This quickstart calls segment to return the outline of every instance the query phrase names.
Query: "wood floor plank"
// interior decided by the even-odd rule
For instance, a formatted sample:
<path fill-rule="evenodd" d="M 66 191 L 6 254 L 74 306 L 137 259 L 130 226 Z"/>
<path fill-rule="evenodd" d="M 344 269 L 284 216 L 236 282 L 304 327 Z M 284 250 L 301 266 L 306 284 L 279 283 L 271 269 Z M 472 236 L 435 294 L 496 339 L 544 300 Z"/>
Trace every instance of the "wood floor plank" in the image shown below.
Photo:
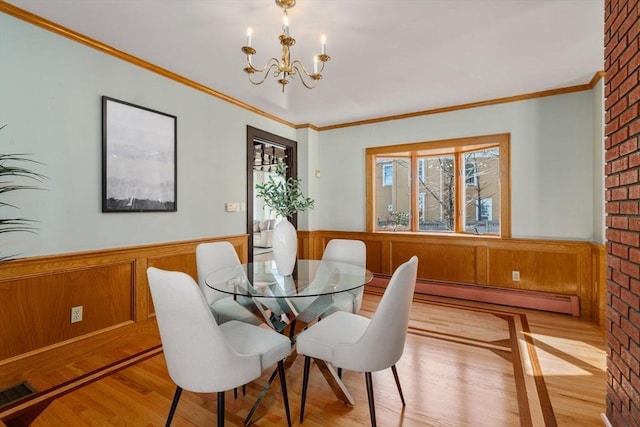
<path fill-rule="evenodd" d="M 390 370 L 375 372 L 373 376 L 378 424 L 382 426 L 474 426 L 508 427 L 517 426 L 602 426 L 599 414 L 605 410 L 605 374 L 606 354 L 603 334 L 596 325 L 565 315 L 416 295 L 412 308 L 410 327 L 403 356 L 397 366 L 407 406 L 403 408 Z M 162 353 L 61 397 L 42 413 L 32 426 L 159 426 L 164 424 L 175 388 L 167 373 Z M 344 371 L 343 381 L 356 402 L 352 407 L 337 400 L 317 367 L 312 364 L 304 425 L 310 427 L 334 425 L 368 425 L 369 416 L 364 374 Z M 215 424 L 216 396 L 185 391 L 176 412 L 173 426 L 202 426 Z M 269 372 L 247 386 L 247 394 L 234 399 L 231 392 L 227 393 L 226 426 L 240 426 L 269 376 Z M 252 425 L 259 426 L 285 426 L 286 422 L 279 382 L 276 378 Z M 298 425 L 303 358 L 299 356 L 286 372 L 293 423 Z M 380 293 L 366 291 L 361 314 L 371 316 L 379 301 Z M 60 366 L 60 373 L 50 372 L 49 378 L 66 378 L 86 366 Z"/>

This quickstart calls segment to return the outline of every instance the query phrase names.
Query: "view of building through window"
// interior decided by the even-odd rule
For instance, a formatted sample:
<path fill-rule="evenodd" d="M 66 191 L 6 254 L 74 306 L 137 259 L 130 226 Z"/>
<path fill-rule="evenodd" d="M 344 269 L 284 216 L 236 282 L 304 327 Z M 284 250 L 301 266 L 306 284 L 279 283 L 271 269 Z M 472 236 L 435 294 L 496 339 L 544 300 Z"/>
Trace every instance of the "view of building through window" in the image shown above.
<path fill-rule="evenodd" d="M 469 138 L 441 142 L 437 144 L 423 143 L 398 146 L 397 152 L 393 152 L 394 147 L 379 147 L 367 150 L 367 155 L 373 157 L 375 183 L 370 183 L 375 215 L 373 231 L 462 232 L 476 234 L 501 234 L 501 167 L 507 164 L 508 158 L 501 158 L 502 151 L 507 147 L 509 137 L 499 136 L 492 142 L 487 143 L 487 137 Z"/>

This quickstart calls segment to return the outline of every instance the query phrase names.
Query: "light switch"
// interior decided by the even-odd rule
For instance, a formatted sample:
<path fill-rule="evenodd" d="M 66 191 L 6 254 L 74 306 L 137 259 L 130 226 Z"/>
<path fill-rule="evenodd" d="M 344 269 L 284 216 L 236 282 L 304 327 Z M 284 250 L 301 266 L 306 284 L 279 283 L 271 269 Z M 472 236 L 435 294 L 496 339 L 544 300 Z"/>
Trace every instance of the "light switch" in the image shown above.
<path fill-rule="evenodd" d="M 240 205 L 239 203 L 229 202 L 225 204 L 225 210 L 228 212 L 238 212 L 240 209 Z"/>

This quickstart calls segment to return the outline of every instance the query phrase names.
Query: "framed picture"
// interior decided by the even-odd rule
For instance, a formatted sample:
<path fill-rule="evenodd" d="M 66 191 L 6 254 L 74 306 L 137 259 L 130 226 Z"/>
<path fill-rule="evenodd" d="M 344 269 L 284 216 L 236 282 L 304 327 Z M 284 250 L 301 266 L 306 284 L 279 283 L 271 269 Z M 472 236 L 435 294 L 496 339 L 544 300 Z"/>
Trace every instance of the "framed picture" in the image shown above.
<path fill-rule="evenodd" d="M 102 183 L 103 187 L 102 212 L 177 212 L 177 117 L 104 96 L 102 96 L 102 142 L 103 146 L 102 161 Z"/>

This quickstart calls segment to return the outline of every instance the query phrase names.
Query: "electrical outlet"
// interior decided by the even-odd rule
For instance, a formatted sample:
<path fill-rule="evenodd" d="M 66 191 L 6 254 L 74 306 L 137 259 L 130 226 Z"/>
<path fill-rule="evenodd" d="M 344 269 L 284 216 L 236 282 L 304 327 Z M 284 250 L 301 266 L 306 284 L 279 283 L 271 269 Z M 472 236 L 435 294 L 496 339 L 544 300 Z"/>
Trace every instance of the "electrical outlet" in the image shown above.
<path fill-rule="evenodd" d="M 71 323 L 74 323 L 82 321 L 83 317 L 83 306 L 77 306 L 71 308 Z"/>
<path fill-rule="evenodd" d="M 520 272 L 518 271 L 512 271 L 512 280 L 518 282 L 516 281 L 520 281 Z"/>

